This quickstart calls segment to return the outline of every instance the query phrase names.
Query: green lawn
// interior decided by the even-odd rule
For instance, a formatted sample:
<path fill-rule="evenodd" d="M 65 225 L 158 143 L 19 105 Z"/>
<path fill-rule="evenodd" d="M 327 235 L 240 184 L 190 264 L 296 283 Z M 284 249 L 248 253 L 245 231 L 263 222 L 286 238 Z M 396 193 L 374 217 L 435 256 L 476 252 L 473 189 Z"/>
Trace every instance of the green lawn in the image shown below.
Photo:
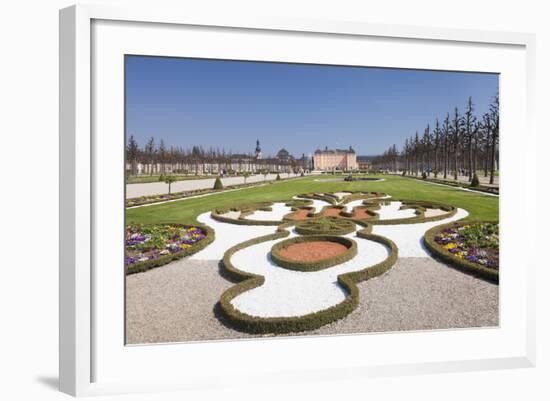
<path fill-rule="evenodd" d="M 499 215 L 499 198 L 423 182 L 413 179 L 396 176 L 379 176 L 386 181 L 378 182 L 322 182 L 314 180 L 332 177 L 328 176 L 307 177 L 290 181 L 274 182 L 268 185 L 192 199 L 178 201 L 126 210 L 127 223 L 146 223 L 167 222 L 193 224 L 199 214 L 221 206 L 260 201 L 286 200 L 297 194 L 309 192 L 334 192 L 347 190 L 354 191 L 372 191 L 389 193 L 394 198 L 437 201 L 454 205 L 468 210 L 470 214 L 466 220 L 497 220 Z"/>

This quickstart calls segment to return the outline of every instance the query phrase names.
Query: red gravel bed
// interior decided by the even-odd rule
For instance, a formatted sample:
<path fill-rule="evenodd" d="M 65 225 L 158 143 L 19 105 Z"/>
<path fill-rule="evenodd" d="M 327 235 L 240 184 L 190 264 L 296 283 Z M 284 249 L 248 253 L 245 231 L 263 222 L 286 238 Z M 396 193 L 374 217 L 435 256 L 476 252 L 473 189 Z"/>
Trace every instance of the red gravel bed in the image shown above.
<path fill-rule="evenodd" d="M 353 218 L 358 219 L 366 219 L 374 217 L 372 215 L 368 213 L 367 208 L 355 208 L 354 211 Z"/>
<path fill-rule="evenodd" d="M 279 253 L 281 256 L 292 260 L 304 262 L 313 262 L 333 257 L 346 252 L 348 248 L 344 245 L 339 243 L 328 241 L 313 241 L 309 242 L 292 244 L 287 247 L 280 250 Z"/>
<path fill-rule="evenodd" d="M 329 217 L 338 217 L 340 214 L 342 210 L 338 208 L 328 208 L 324 210 L 323 215 Z"/>
<path fill-rule="evenodd" d="M 309 219 L 308 218 L 307 214 L 308 216 L 309 211 L 304 209 L 301 209 L 292 214 L 288 216 L 288 219 L 293 220 L 300 221 Z"/>

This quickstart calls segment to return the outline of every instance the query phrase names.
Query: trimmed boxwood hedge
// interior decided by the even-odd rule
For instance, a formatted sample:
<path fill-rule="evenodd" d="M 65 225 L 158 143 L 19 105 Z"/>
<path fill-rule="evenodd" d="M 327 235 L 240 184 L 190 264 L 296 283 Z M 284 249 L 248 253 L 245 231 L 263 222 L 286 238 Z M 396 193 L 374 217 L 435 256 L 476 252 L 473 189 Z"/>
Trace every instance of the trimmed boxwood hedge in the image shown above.
<path fill-rule="evenodd" d="M 350 220 L 335 218 L 324 217 L 322 218 L 307 220 L 296 224 L 295 230 L 298 234 L 305 235 L 344 235 L 356 231 L 356 226 L 354 222 Z"/>
<path fill-rule="evenodd" d="M 470 189 L 474 191 L 492 194 L 499 195 L 499 187 L 492 187 L 488 186 L 480 185 L 472 189 L 470 183 L 466 182 L 460 182 L 452 181 L 441 179 L 431 178 L 429 177 L 425 179 L 421 179 L 418 177 L 407 175 L 406 177 L 408 178 L 420 180 L 453 187 L 463 188 Z"/>
<path fill-rule="evenodd" d="M 251 203 L 214 209 L 211 213 L 211 217 L 215 220 L 226 223 L 241 225 L 268 225 L 277 226 L 281 224 L 281 221 L 259 220 L 245 219 L 245 217 L 258 210 L 271 211 L 271 207 L 274 202 L 257 202 L 255 203 Z M 240 216 L 236 219 L 223 216 L 221 215 L 231 211 L 241 211 Z"/>
<path fill-rule="evenodd" d="M 358 192 L 353 192 L 349 195 L 344 198 L 344 199 L 339 203 L 344 205 L 352 201 L 361 199 L 365 199 L 365 200 L 388 196 L 387 195 L 386 193 L 378 192 L 362 192 L 356 191 Z"/>
<path fill-rule="evenodd" d="M 454 256 L 435 241 L 435 236 L 444 229 L 455 226 L 456 224 L 461 225 L 462 223 L 453 222 L 446 224 L 437 226 L 432 228 L 425 233 L 423 237 L 423 241 L 426 247 L 433 256 L 449 265 L 462 271 L 482 278 L 497 284 L 499 283 L 499 270 L 488 268 L 482 265 L 458 258 Z M 493 221 L 473 221 L 466 224 L 485 223 L 497 224 L 499 222 Z"/>
<path fill-rule="evenodd" d="M 296 196 L 299 198 L 314 199 L 318 200 L 322 200 L 333 205 L 337 204 L 337 200 L 335 197 L 324 195 L 326 194 L 314 193 L 307 193 L 305 194 L 301 194 Z"/>
<path fill-rule="evenodd" d="M 387 238 L 369 233 L 370 226 L 358 232 L 358 236 L 381 243 L 390 249 L 390 254 L 385 260 L 378 264 L 360 271 L 339 275 L 337 279 L 339 284 L 350 294 L 341 303 L 320 311 L 296 317 L 276 317 L 268 318 L 252 316 L 241 312 L 234 307 L 231 302 L 236 297 L 245 292 L 262 285 L 266 281 L 263 276 L 242 272 L 231 263 L 231 256 L 239 250 L 257 243 L 285 237 L 290 233 L 283 229 L 274 234 L 257 238 L 237 245 L 226 251 L 223 260 L 223 266 L 231 277 L 236 280 L 244 280 L 224 292 L 221 297 L 219 303 L 221 314 L 235 329 L 254 334 L 281 334 L 314 330 L 328 324 L 345 317 L 355 309 L 359 302 L 359 291 L 356 284 L 382 274 L 389 270 L 396 262 L 398 255 L 398 250 L 395 244 Z"/>
<path fill-rule="evenodd" d="M 293 199 L 291 200 L 286 202 L 285 205 L 289 207 L 296 208 L 302 208 L 310 206 L 313 204 L 313 201 L 309 199 Z"/>
<path fill-rule="evenodd" d="M 351 259 L 357 255 L 357 246 L 356 242 L 346 237 L 325 235 L 312 235 L 303 237 L 296 237 L 279 242 L 273 245 L 271 252 L 271 260 L 281 267 L 296 271 L 311 272 L 322 270 L 345 262 Z M 344 245 L 348 250 L 338 255 L 320 260 L 308 262 L 289 259 L 280 254 L 280 251 L 293 244 L 307 243 L 308 242 L 318 241 L 335 242 Z"/>
<path fill-rule="evenodd" d="M 370 211 L 375 211 L 380 209 L 380 205 L 387 204 L 398 201 L 402 202 L 401 209 L 415 209 L 416 213 L 416 217 L 380 220 L 378 215 L 370 220 L 371 223 L 377 225 L 388 225 L 411 224 L 438 221 L 454 216 L 457 212 L 457 208 L 453 206 L 437 202 L 411 200 L 389 199 L 388 200 L 384 199 L 379 201 L 365 202 L 364 203 Z M 429 208 L 443 209 L 447 213 L 437 216 L 425 217 L 425 211 Z"/>
<path fill-rule="evenodd" d="M 205 225 L 197 224 L 193 224 L 194 227 L 198 227 L 206 234 L 205 238 L 197 242 L 190 247 L 178 252 L 161 256 L 158 258 L 136 263 L 135 264 L 126 266 L 126 274 L 128 275 L 147 271 L 153 268 L 159 267 L 174 261 L 198 252 L 214 241 L 215 237 L 215 233 L 213 229 Z"/>

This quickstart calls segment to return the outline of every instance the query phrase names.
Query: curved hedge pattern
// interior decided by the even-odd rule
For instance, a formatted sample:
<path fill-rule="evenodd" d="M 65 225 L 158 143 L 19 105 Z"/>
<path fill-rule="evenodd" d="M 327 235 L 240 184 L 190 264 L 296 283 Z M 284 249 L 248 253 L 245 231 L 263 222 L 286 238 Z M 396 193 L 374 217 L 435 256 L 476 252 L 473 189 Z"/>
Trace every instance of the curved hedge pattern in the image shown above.
<path fill-rule="evenodd" d="M 282 221 L 262 220 L 245 219 L 245 217 L 258 210 L 271 211 L 271 207 L 274 202 L 258 202 L 256 203 L 251 203 L 235 206 L 214 209 L 211 213 L 211 217 L 215 220 L 225 223 L 240 225 L 258 225 L 279 226 Z M 239 218 L 233 218 L 222 216 L 226 213 L 232 211 L 241 211 Z"/>
<path fill-rule="evenodd" d="M 432 228 L 425 233 L 423 237 L 423 241 L 426 247 L 434 258 L 438 259 L 462 271 L 482 278 L 497 284 L 499 283 L 499 270 L 491 269 L 479 264 L 455 257 L 444 249 L 444 248 L 435 241 L 435 236 L 443 229 L 454 226 L 458 222 L 453 222 L 446 224 L 440 225 Z M 468 223 L 497 223 L 493 221 L 476 221 Z"/>
<path fill-rule="evenodd" d="M 356 242 L 346 237 L 323 235 L 311 235 L 303 237 L 296 237 L 274 244 L 271 250 L 271 259 L 279 266 L 292 270 L 307 272 L 312 272 L 322 270 L 345 262 L 351 259 L 357 255 L 357 246 Z M 306 242 L 319 241 L 335 242 L 346 246 L 347 250 L 339 255 L 312 262 L 300 261 L 289 259 L 280 254 L 280 251 L 293 244 L 308 243 Z"/>
<path fill-rule="evenodd" d="M 380 220 L 378 214 L 369 221 L 373 224 L 378 225 L 388 225 L 411 224 L 415 224 L 442 220 L 454 216 L 457 212 L 457 208 L 453 206 L 437 202 L 393 199 L 389 200 L 385 200 L 366 202 L 363 204 L 367 206 L 367 209 L 373 212 L 380 209 L 381 205 L 399 201 L 403 203 L 401 209 L 413 208 L 416 212 L 416 216 L 407 218 L 391 219 Z M 432 208 L 444 210 L 446 213 L 437 216 L 425 217 L 425 212 L 427 208 Z"/>
<path fill-rule="evenodd" d="M 295 231 L 301 235 L 343 235 L 351 233 L 356 230 L 356 226 L 353 221 L 349 220 L 334 218 L 319 218 L 304 221 L 296 224 Z"/>
<path fill-rule="evenodd" d="M 358 236 L 381 243 L 389 248 L 389 256 L 379 264 L 355 272 L 339 275 L 337 281 L 349 294 L 344 301 L 329 308 L 317 312 L 295 317 L 277 317 L 267 318 L 252 316 L 241 312 L 232 305 L 231 301 L 242 293 L 261 286 L 265 280 L 263 276 L 242 272 L 231 263 L 231 256 L 239 250 L 260 242 L 268 241 L 288 236 L 289 232 L 283 229 L 274 234 L 257 238 L 237 245 L 226 251 L 223 260 L 223 266 L 230 277 L 237 280 L 245 280 L 223 292 L 219 302 L 221 313 L 235 329 L 254 334 L 264 334 L 269 333 L 280 334 L 313 330 L 345 317 L 355 309 L 359 302 L 359 291 L 356 284 L 382 274 L 389 270 L 396 262 L 398 255 L 398 250 L 394 242 L 387 238 L 369 233 L 371 227 L 367 226 L 364 230 L 358 231 Z"/>

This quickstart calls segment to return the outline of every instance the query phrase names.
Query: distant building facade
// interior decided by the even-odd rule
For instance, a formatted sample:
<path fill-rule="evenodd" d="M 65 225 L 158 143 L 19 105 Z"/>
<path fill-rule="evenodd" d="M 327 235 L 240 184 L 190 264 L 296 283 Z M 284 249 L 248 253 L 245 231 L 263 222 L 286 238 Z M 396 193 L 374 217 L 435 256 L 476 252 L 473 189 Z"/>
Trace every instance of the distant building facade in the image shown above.
<path fill-rule="evenodd" d="M 337 170 L 348 171 L 355 170 L 358 168 L 356 152 L 350 145 L 349 149 L 341 150 L 343 149 L 329 149 L 326 146 L 324 150 L 317 149 L 314 153 L 314 170 L 329 171 Z"/>
<path fill-rule="evenodd" d="M 357 159 L 358 169 L 362 171 L 370 171 L 372 168 L 372 161 L 374 157 L 375 156 L 357 156 Z"/>

